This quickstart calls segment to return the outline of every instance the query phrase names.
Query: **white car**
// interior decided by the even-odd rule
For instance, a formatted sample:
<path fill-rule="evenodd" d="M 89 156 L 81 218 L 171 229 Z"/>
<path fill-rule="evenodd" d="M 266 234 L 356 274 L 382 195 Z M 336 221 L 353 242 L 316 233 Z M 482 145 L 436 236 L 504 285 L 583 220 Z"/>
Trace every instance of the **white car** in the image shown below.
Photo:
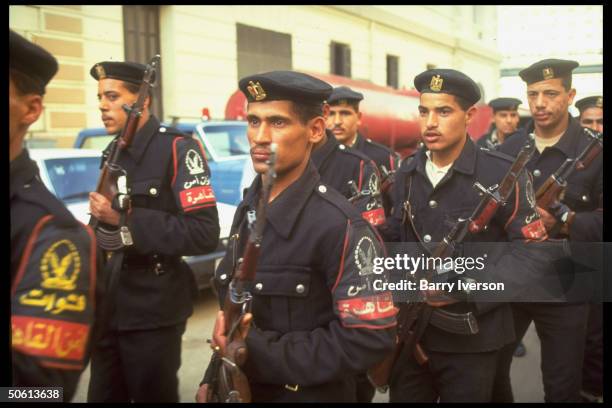
<path fill-rule="evenodd" d="M 41 179 L 48 189 L 61 200 L 78 220 L 85 224 L 89 223 L 89 192 L 95 191 L 100 172 L 101 152 L 97 150 L 66 148 L 29 149 L 30 158 L 38 164 Z M 224 255 L 236 206 L 218 202 L 217 206 L 219 217 L 221 236 L 219 247 L 212 254 L 183 257 L 193 272 L 200 289 L 209 287 L 211 278 L 218 263 Z"/>

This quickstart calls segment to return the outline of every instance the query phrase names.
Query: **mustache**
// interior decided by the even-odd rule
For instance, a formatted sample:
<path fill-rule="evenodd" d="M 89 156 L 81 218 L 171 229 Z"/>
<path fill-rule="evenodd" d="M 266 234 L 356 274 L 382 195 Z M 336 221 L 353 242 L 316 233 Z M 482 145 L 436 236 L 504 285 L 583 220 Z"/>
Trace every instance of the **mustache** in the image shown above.
<path fill-rule="evenodd" d="M 255 146 L 250 149 L 250 153 L 253 154 L 271 154 L 271 150 L 269 147 Z"/>

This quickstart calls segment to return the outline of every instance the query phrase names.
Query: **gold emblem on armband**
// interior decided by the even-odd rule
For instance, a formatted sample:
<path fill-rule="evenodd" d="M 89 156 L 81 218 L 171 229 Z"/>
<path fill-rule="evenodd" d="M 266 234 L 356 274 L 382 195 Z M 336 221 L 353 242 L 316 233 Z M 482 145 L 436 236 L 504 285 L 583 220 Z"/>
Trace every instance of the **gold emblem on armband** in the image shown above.
<path fill-rule="evenodd" d="M 42 281 L 41 286 L 48 289 L 56 289 L 70 291 L 75 289 L 77 280 L 81 265 L 81 260 L 77 249 L 73 242 L 69 240 L 62 240 L 56 242 L 47 249 L 42 258 L 40 266 L 40 270 L 42 275 Z"/>

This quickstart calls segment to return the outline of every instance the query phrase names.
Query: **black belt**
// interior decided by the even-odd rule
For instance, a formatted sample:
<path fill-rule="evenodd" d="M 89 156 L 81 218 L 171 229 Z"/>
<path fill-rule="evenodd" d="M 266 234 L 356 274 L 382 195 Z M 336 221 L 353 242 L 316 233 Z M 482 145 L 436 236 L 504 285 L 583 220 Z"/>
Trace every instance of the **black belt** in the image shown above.
<path fill-rule="evenodd" d="M 178 264 L 180 258 L 175 256 L 151 255 L 128 255 L 126 254 L 123 261 L 123 267 L 128 268 L 149 269 L 162 268 L 165 266 Z"/>
<path fill-rule="evenodd" d="M 476 319 L 472 312 L 462 313 L 453 313 L 436 307 L 432 312 L 429 323 L 434 326 L 442 330 L 452 333 L 470 335 L 477 334 L 479 330 L 478 324 Z"/>

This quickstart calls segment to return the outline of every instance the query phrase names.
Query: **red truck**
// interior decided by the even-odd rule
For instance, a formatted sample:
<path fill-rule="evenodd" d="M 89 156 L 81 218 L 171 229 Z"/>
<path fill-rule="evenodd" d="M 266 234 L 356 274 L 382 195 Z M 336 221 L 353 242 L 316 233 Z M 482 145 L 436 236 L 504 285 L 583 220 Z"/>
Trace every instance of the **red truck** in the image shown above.
<path fill-rule="evenodd" d="M 364 99 L 359 106 L 362 113 L 362 124 L 359 130 L 363 135 L 392 148 L 404 157 L 414 151 L 420 138 L 420 131 L 418 120 L 419 91 L 413 90 L 398 90 L 388 87 L 373 84 L 367 81 L 357 80 L 335 75 L 306 72 L 309 74 L 327 82 L 335 87 L 344 85 L 364 95 Z M 487 105 L 479 103 L 476 115 L 468 128 L 468 132 L 473 139 L 477 139 L 489 130 L 492 116 L 492 109 Z M 228 100 L 225 111 L 225 118 L 229 120 L 245 120 L 246 98 L 238 89 Z"/>

